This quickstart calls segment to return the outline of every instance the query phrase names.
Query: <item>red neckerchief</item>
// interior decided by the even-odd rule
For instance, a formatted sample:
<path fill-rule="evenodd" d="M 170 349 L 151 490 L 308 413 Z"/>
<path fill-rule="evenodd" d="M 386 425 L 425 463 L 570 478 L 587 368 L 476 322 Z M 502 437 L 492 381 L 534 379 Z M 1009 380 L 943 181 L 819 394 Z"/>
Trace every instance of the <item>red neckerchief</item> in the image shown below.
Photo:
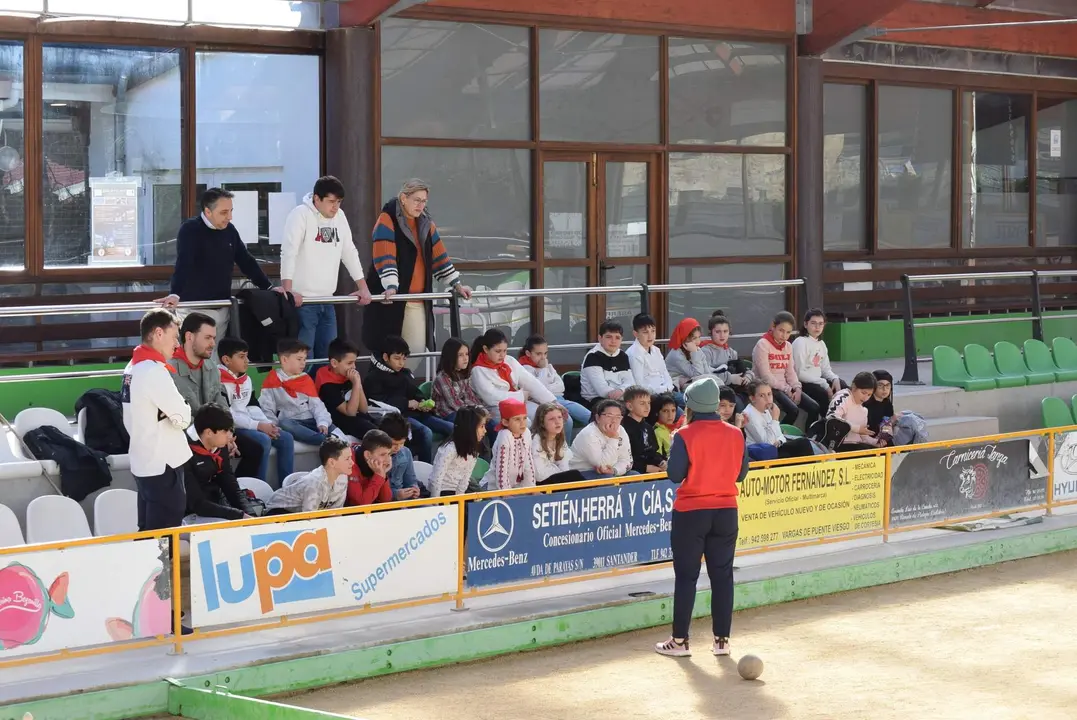
<path fill-rule="evenodd" d="M 188 359 L 185 351 L 182 346 L 176 349 L 172 357 L 182 361 L 192 370 L 198 370 L 202 368 L 204 360 L 200 359 L 196 365 L 191 364 Z"/>
<path fill-rule="evenodd" d="M 191 450 L 196 454 L 213 458 L 216 464 L 218 474 L 223 470 L 223 460 L 219 452 L 210 451 L 200 443 L 190 445 Z"/>
<path fill-rule="evenodd" d="M 235 386 L 234 392 L 234 396 L 237 400 L 241 395 L 241 389 L 246 379 L 247 375 L 237 376 L 234 375 L 223 366 L 219 368 L 222 385 L 231 385 Z"/>
<path fill-rule="evenodd" d="M 146 361 L 151 361 L 158 362 L 164 365 L 170 373 L 175 373 L 177 372 L 167 361 L 164 356 L 155 350 L 145 345 L 140 344 L 134 349 L 132 357 L 132 365 L 136 365 L 141 362 Z"/>
<path fill-rule="evenodd" d="M 680 419 L 671 424 L 662 422 L 658 423 L 665 428 L 670 431 L 671 435 L 685 425 L 685 416 L 682 415 Z"/>
<path fill-rule="evenodd" d="M 320 391 L 321 387 L 326 384 L 343 384 L 351 382 L 348 378 L 333 372 L 329 366 L 323 366 L 318 369 L 315 378 L 316 391 Z"/>
<path fill-rule="evenodd" d="M 784 350 L 787 344 L 787 341 L 779 344 L 776 340 L 773 334 L 773 330 L 769 330 L 762 336 L 765 338 L 776 348 L 779 350 Z"/>
<path fill-rule="evenodd" d="M 512 370 L 506 362 L 501 363 L 496 365 L 490 361 L 485 353 L 480 352 L 478 358 L 474 364 L 477 367 L 481 367 L 494 370 L 498 376 L 508 384 L 510 393 L 516 391 L 517 389 L 512 380 Z"/>
<path fill-rule="evenodd" d="M 539 368 L 538 367 L 531 358 L 530 356 L 525 353 L 518 358 L 519 363 L 523 366 Z"/>
<path fill-rule="evenodd" d="M 269 373 L 263 383 L 263 389 L 284 389 L 290 397 L 295 398 L 300 394 L 306 395 L 312 397 L 317 397 L 317 390 L 314 381 L 308 374 L 304 373 L 296 377 L 281 381 L 279 372 L 275 370 Z"/>

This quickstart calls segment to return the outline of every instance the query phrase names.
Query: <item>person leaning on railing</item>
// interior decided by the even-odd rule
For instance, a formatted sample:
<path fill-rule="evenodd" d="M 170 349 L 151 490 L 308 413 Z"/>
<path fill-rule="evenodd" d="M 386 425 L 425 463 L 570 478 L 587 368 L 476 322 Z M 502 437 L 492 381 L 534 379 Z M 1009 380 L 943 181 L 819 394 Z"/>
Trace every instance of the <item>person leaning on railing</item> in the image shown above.
<path fill-rule="evenodd" d="M 184 222 L 176 235 L 177 256 L 169 295 L 156 301 L 166 307 L 173 308 L 180 302 L 221 301 L 231 299 L 233 267 L 237 265 L 256 286 L 264 290 L 272 288 L 284 293 L 281 287 L 274 287 L 257 262 L 249 253 L 232 221 L 234 194 L 220 188 L 210 188 L 201 196 L 201 214 Z M 228 336 L 229 312 L 228 307 L 204 311 L 214 317 L 219 336 Z M 177 315 L 180 320 L 190 311 L 179 309 Z"/>

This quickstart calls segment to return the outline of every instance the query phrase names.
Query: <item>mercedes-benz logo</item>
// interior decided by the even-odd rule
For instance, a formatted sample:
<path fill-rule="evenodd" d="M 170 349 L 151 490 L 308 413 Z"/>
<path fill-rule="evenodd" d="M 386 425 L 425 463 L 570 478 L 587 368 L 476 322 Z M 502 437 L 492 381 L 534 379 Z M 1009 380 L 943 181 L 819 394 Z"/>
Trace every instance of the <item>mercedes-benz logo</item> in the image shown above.
<path fill-rule="evenodd" d="M 511 509 L 508 504 L 501 500 L 494 500 L 487 503 L 480 513 L 477 524 L 479 544 L 488 552 L 495 553 L 503 549 L 510 542 L 514 528 L 514 517 Z"/>

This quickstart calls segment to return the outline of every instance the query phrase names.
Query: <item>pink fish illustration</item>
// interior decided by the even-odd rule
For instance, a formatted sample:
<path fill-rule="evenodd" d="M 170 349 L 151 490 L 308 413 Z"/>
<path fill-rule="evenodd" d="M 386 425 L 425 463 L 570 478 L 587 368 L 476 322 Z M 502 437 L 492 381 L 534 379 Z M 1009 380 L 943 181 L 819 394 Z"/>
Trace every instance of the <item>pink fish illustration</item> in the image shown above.
<path fill-rule="evenodd" d="M 70 576 L 65 572 L 60 574 L 46 590 L 45 585 L 31 569 L 19 563 L 13 563 L 0 570 L 0 647 L 6 650 L 36 643 L 45 632 L 50 616 L 54 614 L 61 618 L 70 619 L 75 616 L 67 597 Z"/>
<path fill-rule="evenodd" d="M 120 618 L 110 618 L 106 620 L 106 628 L 109 635 L 115 642 L 135 638 L 150 637 L 171 634 L 171 605 L 167 591 L 165 599 L 160 597 L 157 587 L 163 570 L 158 568 L 151 575 L 142 587 L 131 621 Z"/>

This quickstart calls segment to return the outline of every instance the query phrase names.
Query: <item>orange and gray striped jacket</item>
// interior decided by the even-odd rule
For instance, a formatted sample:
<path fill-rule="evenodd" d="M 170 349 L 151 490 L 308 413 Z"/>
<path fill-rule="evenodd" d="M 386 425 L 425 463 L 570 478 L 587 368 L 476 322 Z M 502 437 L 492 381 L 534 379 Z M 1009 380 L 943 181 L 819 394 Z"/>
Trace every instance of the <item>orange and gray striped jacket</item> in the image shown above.
<path fill-rule="evenodd" d="M 421 245 L 413 235 L 411 228 L 402 215 L 398 203 L 394 200 L 385 205 L 373 230 L 373 264 L 384 289 L 401 291 L 397 261 L 396 228 L 399 227 L 402 234 L 415 243 L 420 258 L 425 257 Z M 440 281 L 449 286 L 456 285 L 460 280 L 459 272 L 454 267 L 442 242 L 436 226 L 425 211 L 418 219 L 417 224 L 419 237 L 431 244 L 431 270 L 427 270 L 435 280 Z M 389 213 L 393 211 L 397 214 L 394 219 Z M 410 277 L 405 281 L 410 287 Z M 402 291 L 407 292 L 409 288 L 405 287 Z"/>

